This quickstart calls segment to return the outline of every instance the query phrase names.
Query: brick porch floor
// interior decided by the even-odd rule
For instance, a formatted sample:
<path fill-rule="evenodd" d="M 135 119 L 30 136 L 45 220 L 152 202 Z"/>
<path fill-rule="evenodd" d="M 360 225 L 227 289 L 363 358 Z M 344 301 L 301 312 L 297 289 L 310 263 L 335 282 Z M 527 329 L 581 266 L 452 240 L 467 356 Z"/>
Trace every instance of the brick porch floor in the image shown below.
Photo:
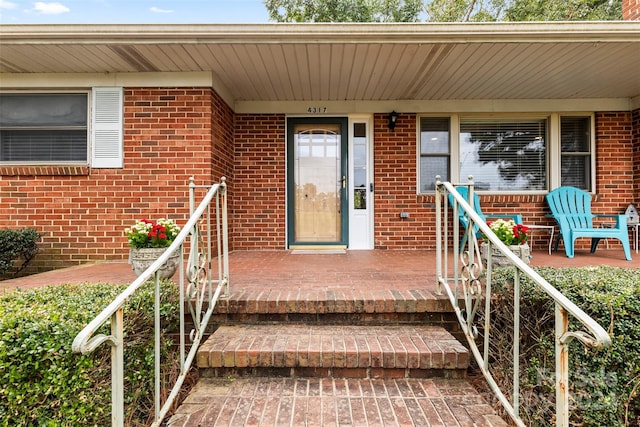
<path fill-rule="evenodd" d="M 340 378 L 284 378 L 223 375 L 217 378 L 202 378 L 169 422 L 172 427 L 222 425 L 311 425 L 377 425 L 502 426 L 507 425 L 465 379 L 452 374 L 445 378 L 397 377 L 398 369 L 390 369 L 380 377 Z M 382 314 L 379 320 L 404 323 L 419 320 L 414 317 L 416 311 L 442 310 L 446 302 L 435 294 L 435 251 L 349 251 L 345 254 L 296 254 L 286 251 L 258 251 L 253 252 L 233 252 L 230 257 L 231 298 L 221 302 L 216 320 L 236 322 L 263 316 L 270 323 L 279 322 L 283 327 L 292 321 L 291 312 L 306 324 L 322 310 L 324 315 L 333 314 L 332 323 L 337 325 L 349 309 L 368 315 Z M 23 289 L 66 283 L 98 282 L 119 284 L 130 283 L 136 277 L 125 262 L 79 266 L 0 282 L 0 290 Z M 533 252 L 532 266 L 570 267 L 606 265 L 640 269 L 640 256 L 633 254 L 633 261 L 626 261 L 621 250 L 601 248 L 594 254 L 579 250 L 573 259 L 566 258 L 562 252 L 549 255 L 542 246 Z M 230 319 L 234 309 L 238 310 L 238 319 Z M 375 327 L 360 319 L 363 328 Z M 407 352 L 407 363 L 417 356 Z M 357 355 L 372 361 L 375 355 Z M 322 330 L 323 326 L 309 327 Z M 264 351 L 259 349 L 260 359 Z"/>
<path fill-rule="evenodd" d="M 264 289 L 265 285 L 272 289 L 290 289 L 304 286 L 305 290 L 336 288 L 349 288 L 356 289 L 364 285 L 367 290 L 415 289 L 417 285 L 435 290 L 435 252 L 422 250 L 410 251 L 348 251 L 344 254 L 311 255 L 307 254 L 293 254 L 287 251 L 235 251 L 230 256 L 231 288 Z M 124 284 L 132 282 L 136 276 L 125 261 L 81 265 L 25 277 L 0 281 L 0 290 L 19 288 L 24 289 L 48 285 L 83 282 Z M 594 255 L 585 250 L 577 250 L 574 259 L 568 259 L 562 251 L 549 255 L 541 247 L 532 251 L 531 266 L 568 267 L 597 266 L 602 265 L 630 268 L 640 268 L 640 256 L 632 252 L 632 261 L 626 261 L 621 249 L 606 249 L 602 246 Z"/>

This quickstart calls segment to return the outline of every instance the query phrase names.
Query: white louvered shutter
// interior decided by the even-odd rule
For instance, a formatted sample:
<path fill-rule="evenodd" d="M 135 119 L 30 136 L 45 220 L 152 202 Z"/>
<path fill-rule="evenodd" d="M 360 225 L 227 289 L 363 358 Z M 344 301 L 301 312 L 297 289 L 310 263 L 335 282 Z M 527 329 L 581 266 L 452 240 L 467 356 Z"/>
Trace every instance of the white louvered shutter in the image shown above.
<path fill-rule="evenodd" d="M 123 89 L 120 87 L 94 87 L 92 93 L 93 104 L 92 113 L 92 137 L 91 166 L 94 168 L 123 168 Z"/>

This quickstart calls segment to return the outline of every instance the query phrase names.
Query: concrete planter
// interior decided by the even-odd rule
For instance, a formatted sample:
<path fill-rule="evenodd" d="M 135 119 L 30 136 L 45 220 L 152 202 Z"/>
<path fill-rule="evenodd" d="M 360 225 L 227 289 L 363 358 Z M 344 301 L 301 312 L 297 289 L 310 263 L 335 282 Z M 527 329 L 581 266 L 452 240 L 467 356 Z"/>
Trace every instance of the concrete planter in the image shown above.
<path fill-rule="evenodd" d="M 530 264 L 530 249 L 527 243 L 519 245 L 509 245 L 508 248 L 517 256 L 528 265 Z M 511 265 L 509 259 L 505 256 L 494 246 L 492 249 L 492 265 L 495 267 L 501 267 Z M 484 262 L 486 263 L 488 256 L 488 249 L 489 245 L 486 243 L 481 243 L 481 256 Z"/>
<path fill-rule="evenodd" d="M 130 248 L 129 263 L 138 277 L 156 260 L 164 253 L 167 248 Z M 180 263 L 179 252 L 175 251 L 163 266 L 158 270 L 160 279 L 164 279 L 171 278 L 175 273 Z"/>

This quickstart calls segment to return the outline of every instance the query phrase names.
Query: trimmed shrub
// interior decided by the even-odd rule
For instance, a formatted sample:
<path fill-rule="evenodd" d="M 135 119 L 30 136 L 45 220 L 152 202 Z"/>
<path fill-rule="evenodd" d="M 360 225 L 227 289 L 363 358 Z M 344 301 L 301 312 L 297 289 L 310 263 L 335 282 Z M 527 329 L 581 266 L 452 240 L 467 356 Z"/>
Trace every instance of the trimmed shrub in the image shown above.
<path fill-rule="evenodd" d="M 17 230 L 7 229 L 0 229 L 0 276 L 4 275 L 8 273 L 15 274 L 24 269 L 35 256 L 39 250 L 37 242 L 41 236 L 34 228 L 22 228 Z"/>
<path fill-rule="evenodd" d="M 111 388 L 110 347 L 106 343 L 89 355 L 74 354 L 71 350 L 71 343 L 79 331 L 123 290 L 123 286 L 85 284 L 50 287 L 27 291 L 14 291 L 0 296 L 0 426 L 15 425 L 98 426 L 111 425 Z M 151 281 L 127 302 L 124 310 L 126 421 L 127 425 L 146 425 L 153 412 L 154 369 L 153 354 L 153 287 Z M 178 292 L 175 285 L 164 282 L 162 296 L 162 315 L 167 328 L 175 328 L 178 314 Z M 162 351 L 163 357 L 163 373 L 172 370 L 174 348 L 170 340 L 164 339 Z M 110 334 L 107 324 L 100 332 Z"/>
<path fill-rule="evenodd" d="M 587 349 L 575 339 L 571 341 L 569 367 L 571 424 L 583 426 L 638 426 L 640 422 L 640 271 L 636 269 L 604 267 L 572 269 L 535 268 L 543 277 L 608 331 L 612 339 L 612 346 L 598 351 Z M 520 351 L 521 415 L 528 426 L 554 426 L 555 408 L 555 378 L 554 305 L 548 296 L 533 286 L 528 279 L 521 279 L 521 334 Z M 513 292 L 514 268 L 494 269 L 492 311 L 491 315 L 492 369 L 503 390 L 512 390 Z M 570 316 L 570 330 L 582 330 L 579 323 Z"/>

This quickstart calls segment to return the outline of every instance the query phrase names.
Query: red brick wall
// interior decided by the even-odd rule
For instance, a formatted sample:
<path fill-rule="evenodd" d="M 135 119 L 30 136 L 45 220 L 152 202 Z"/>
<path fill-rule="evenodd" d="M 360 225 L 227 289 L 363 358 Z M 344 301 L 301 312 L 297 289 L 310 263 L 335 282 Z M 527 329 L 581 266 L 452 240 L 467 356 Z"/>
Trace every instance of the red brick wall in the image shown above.
<path fill-rule="evenodd" d="M 219 182 L 221 177 L 225 176 L 230 186 L 228 190 L 232 190 L 231 185 L 233 181 L 234 157 L 234 134 L 235 128 L 234 111 L 213 91 L 211 91 L 211 113 L 212 147 L 213 151 L 211 167 L 213 173 L 212 178 L 212 182 Z M 199 115 L 195 111 L 194 116 Z"/>
<path fill-rule="evenodd" d="M 381 249 L 411 249 L 435 247 L 435 233 L 434 198 L 430 196 L 420 196 L 416 194 L 417 181 L 416 168 L 416 114 L 400 114 L 394 131 L 389 129 L 387 114 L 375 114 L 374 119 L 374 180 L 375 184 L 374 201 L 374 213 L 375 247 Z M 400 218 L 400 212 L 409 212 L 409 218 Z"/>
<path fill-rule="evenodd" d="M 634 165 L 633 169 L 634 173 L 633 175 L 634 187 L 634 201 L 636 206 L 640 206 L 640 109 L 636 109 L 632 114 L 632 123 L 633 165 Z"/>
<path fill-rule="evenodd" d="M 124 169 L 99 169 L 79 168 L 70 172 L 74 175 L 55 176 L 43 175 L 40 168 L 18 171 L 21 175 L 0 175 L 0 228 L 34 227 L 43 234 L 40 253 L 33 262 L 33 269 L 44 270 L 94 261 L 126 260 L 128 249 L 123 230 L 137 219 L 144 217 L 155 219 L 162 216 L 173 218 L 184 224 L 188 215 L 188 178 L 194 176 L 197 183 L 212 183 L 212 167 L 216 175 L 230 171 L 233 124 L 230 111 L 210 89 L 169 89 L 127 88 L 125 92 L 124 119 Z M 212 154 L 212 134 L 216 136 L 213 145 L 224 155 L 214 158 Z M 212 120 L 212 109 L 221 118 Z"/>
<path fill-rule="evenodd" d="M 210 158 L 212 175 L 205 184 L 218 183 L 222 177 L 225 177 L 227 185 L 228 207 L 228 214 L 232 208 L 234 200 L 233 194 L 234 182 L 234 140 L 235 116 L 233 110 L 213 91 L 211 91 L 211 139 L 211 144 L 212 152 Z M 233 217 L 229 217 L 228 228 L 229 236 L 233 236 Z M 234 250 L 233 241 L 229 237 L 229 249 Z M 202 190 L 197 196 L 203 196 L 206 190 Z"/>
<path fill-rule="evenodd" d="M 235 146 L 235 159 L 234 178 L 232 188 L 233 199 L 232 203 L 233 233 L 231 237 L 234 249 L 284 249 L 286 244 L 286 154 L 285 117 L 281 115 L 241 115 L 236 115 Z"/>
<path fill-rule="evenodd" d="M 596 164 L 597 184 L 596 193 L 597 197 L 593 204 L 594 213 L 622 213 L 634 198 L 634 192 L 632 123 L 630 112 L 618 112 L 614 113 L 596 113 L 597 160 Z"/>
<path fill-rule="evenodd" d="M 622 10 L 623 20 L 629 21 L 632 20 L 640 20 L 640 0 L 622 0 Z"/>

